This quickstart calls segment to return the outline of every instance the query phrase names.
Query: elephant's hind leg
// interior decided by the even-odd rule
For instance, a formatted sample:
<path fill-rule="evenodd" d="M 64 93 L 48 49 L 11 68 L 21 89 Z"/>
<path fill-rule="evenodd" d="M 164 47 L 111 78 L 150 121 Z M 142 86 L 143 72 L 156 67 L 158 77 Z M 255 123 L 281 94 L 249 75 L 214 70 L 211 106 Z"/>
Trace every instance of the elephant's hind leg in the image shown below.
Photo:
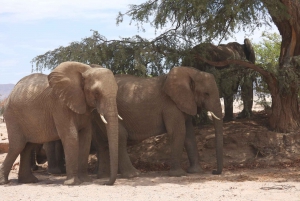
<path fill-rule="evenodd" d="M 55 140 L 57 141 L 53 141 L 45 143 L 44 143 L 43 147 L 46 153 L 47 158 L 48 162 L 48 173 L 53 174 L 62 174 L 66 173 L 64 157 L 64 152 L 61 140 Z"/>
<path fill-rule="evenodd" d="M 7 130 L 9 137 L 9 149 L 5 159 L 3 163 L 0 167 L 0 184 L 3 184 L 8 183 L 8 176 L 12 166 L 18 156 L 24 148 L 26 143 L 24 139 L 22 139 L 22 136 L 20 136 L 21 131 L 19 131 L 18 126 L 19 125 L 11 125 L 10 122 L 9 118 L 6 117 L 7 129 Z"/>
<path fill-rule="evenodd" d="M 0 167 L 0 185 L 8 183 L 8 176 L 12 166 L 19 154 L 19 152 L 15 150 L 14 151 L 10 150 L 9 150 L 7 155 L 3 163 Z"/>
<path fill-rule="evenodd" d="M 39 145 L 31 143 L 27 143 L 25 147 L 21 153 L 20 158 L 20 165 L 18 179 L 19 183 L 34 183 L 38 182 L 38 180 L 33 174 L 31 168 L 31 159 L 32 155 L 31 153 L 34 148 Z"/>

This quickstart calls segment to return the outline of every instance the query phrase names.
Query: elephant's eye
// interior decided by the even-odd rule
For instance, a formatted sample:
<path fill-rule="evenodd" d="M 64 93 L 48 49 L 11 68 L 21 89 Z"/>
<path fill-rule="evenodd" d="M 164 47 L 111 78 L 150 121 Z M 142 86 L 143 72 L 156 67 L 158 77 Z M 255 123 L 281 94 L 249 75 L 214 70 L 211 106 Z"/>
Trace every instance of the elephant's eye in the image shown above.
<path fill-rule="evenodd" d="M 204 94 L 205 96 L 209 96 L 209 93 L 205 92 Z"/>

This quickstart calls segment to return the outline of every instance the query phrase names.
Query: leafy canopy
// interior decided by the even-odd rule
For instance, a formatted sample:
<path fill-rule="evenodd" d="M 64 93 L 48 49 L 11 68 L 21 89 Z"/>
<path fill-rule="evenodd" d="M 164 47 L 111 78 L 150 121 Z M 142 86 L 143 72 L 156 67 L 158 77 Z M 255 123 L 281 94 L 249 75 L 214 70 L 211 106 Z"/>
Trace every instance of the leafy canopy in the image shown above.
<path fill-rule="evenodd" d="M 122 38 L 118 40 L 108 40 L 96 31 L 94 31 L 91 37 L 84 38 L 78 42 L 72 42 L 68 47 L 59 47 L 53 51 L 49 51 L 32 59 L 32 70 L 36 71 L 40 71 L 44 69 L 52 69 L 60 63 L 64 61 L 77 61 L 89 64 L 93 63 L 101 65 L 110 69 L 115 73 L 122 73 L 140 75 L 157 75 L 165 73 L 171 68 L 180 64 L 182 59 L 190 48 L 204 41 L 221 40 L 234 36 L 234 34 L 242 30 L 248 30 L 250 32 L 265 25 L 269 25 L 272 19 L 268 14 L 268 10 L 273 9 L 275 13 L 282 6 L 279 1 L 272 1 L 267 10 L 263 1 L 257 0 L 219 0 L 215 1 L 207 0 L 149 0 L 139 5 L 130 5 L 127 13 L 119 13 L 117 19 L 117 23 L 121 23 L 126 16 L 130 17 L 132 22 L 136 22 L 137 27 L 143 30 L 143 23 L 149 23 L 158 31 L 163 32 L 154 39 L 146 39 L 137 35 L 129 38 Z"/>
<path fill-rule="evenodd" d="M 120 13 L 117 19 L 117 24 L 123 21 L 124 16 L 129 16 L 133 22 L 134 20 L 139 28 L 143 28 L 143 23 L 148 23 L 157 30 L 166 29 L 164 35 L 171 35 L 175 34 L 187 43 L 195 42 L 197 44 L 205 40 L 209 42 L 213 40 L 221 40 L 230 38 L 242 30 L 251 32 L 256 29 L 266 25 L 270 25 L 272 19 L 269 12 L 283 16 L 284 6 L 278 1 L 260 0 L 184 0 L 149 0 L 144 3 L 139 5 L 129 5 L 129 11 L 124 14 Z"/>
<path fill-rule="evenodd" d="M 260 66 L 264 69 L 274 73 L 275 74 L 277 74 L 277 68 L 276 68 L 279 64 L 279 60 L 280 50 L 281 40 L 282 40 L 280 35 L 276 33 L 272 33 L 264 32 L 262 34 L 262 39 L 263 40 L 258 43 L 253 43 L 253 47 L 255 51 L 256 55 L 256 64 Z"/>

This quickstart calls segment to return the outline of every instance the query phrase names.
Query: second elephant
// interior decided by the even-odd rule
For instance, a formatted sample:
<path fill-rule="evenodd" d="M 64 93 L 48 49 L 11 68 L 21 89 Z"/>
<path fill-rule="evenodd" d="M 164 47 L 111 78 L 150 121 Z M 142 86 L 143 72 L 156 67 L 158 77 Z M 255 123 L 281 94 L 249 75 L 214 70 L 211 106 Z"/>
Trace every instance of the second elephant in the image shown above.
<path fill-rule="evenodd" d="M 190 164 L 187 172 L 191 173 L 200 172 L 199 157 L 192 121 L 192 116 L 197 114 L 204 108 L 213 113 L 213 118 L 215 130 L 216 144 L 217 170 L 213 170 L 213 174 L 221 174 L 223 165 L 223 144 L 222 111 L 220 102 L 218 89 L 213 75 L 198 70 L 193 68 L 183 67 L 175 67 L 166 75 L 149 78 L 144 78 L 128 75 L 116 75 L 115 77 L 119 88 L 117 98 L 118 111 L 124 120 L 119 121 L 119 172 L 124 177 L 132 177 L 140 174 L 133 166 L 129 158 L 127 151 L 127 143 L 137 143 L 149 137 L 167 133 L 171 139 L 170 176 L 180 176 L 186 174 L 180 165 L 183 146 L 187 151 Z M 105 128 L 99 117 L 95 114 L 93 120 L 94 133 L 92 142 L 99 148 L 98 153 L 99 162 L 98 177 L 109 174 L 109 156 L 107 149 L 107 140 Z"/>

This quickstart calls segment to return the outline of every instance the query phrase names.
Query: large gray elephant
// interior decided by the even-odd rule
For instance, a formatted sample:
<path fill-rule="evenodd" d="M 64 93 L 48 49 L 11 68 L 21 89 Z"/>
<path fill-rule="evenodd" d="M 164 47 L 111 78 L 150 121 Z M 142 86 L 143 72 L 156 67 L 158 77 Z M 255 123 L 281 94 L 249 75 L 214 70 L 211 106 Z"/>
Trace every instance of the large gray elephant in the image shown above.
<path fill-rule="evenodd" d="M 255 53 L 251 43 L 249 39 L 245 39 L 244 44 L 240 44 L 236 42 L 231 42 L 227 44 L 221 44 L 217 46 L 210 43 L 204 43 L 194 46 L 191 51 L 189 55 L 183 59 L 182 65 L 187 66 L 192 66 L 200 70 L 214 74 L 220 91 L 220 94 L 224 99 L 225 112 L 224 121 L 229 121 L 234 118 L 233 113 L 233 108 L 234 94 L 236 94 L 239 86 L 241 87 L 241 98 L 242 98 L 244 107 L 242 111 L 239 115 L 239 117 L 249 117 L 252 115 L 253 95 L 253 84 L 255 77 L 251 70 L 244 67 L 238 66 L 225 66 L 221 68 L 215 68 L 196 57 L 201 56 L 209 60 L 214 61 L 222 61 L 230 59 L 247 60 L 255 64 Z"/>
<path fill-rule="evenodd" d="M 61 139 L 64 149 L 65 154 L 67 178 L 64 184 L 69 185 L 79 184 L 84 181 L 90 181 L 87 172 L 88 158 L 91 141 L 91 113 L 95 108 L 99 116 L 105 123 L 108 135 L 110 158 L 110 179 L 106 184 L 112 185 L 116 180 L 118 164 L 118 115 L 116 102 L 116 98 L 118 87 L 112 72 L 104 68 L 98 68 L 96 69 L 84 64 L 76 62 L 64 62 L 55 68 L 48 76 L 40 73 L 30 75 L 20 80 L 11 93 L 5 106 L 4 116 L 6 120 L 9 143 L 9 151 L 3 163 L 0 167 L 0 184 L 4 184 L 8 182 L 8 176 L 13 163 L 19 154 L 21 154 L 20 163 L 20 167 L 18 181 L 22 183 L 28 183 L 37 182 L 37 178 L 32 174 L 30 160 L 32 148 L 38 144 Z"/>
<path fill-rule="evenodd" d="M 192 122 L 192 116 L 198 114 L 203 108 L 212 112 L 215 130 L 216 144 L 217 170 L 213 170 L 213 174 L 221 174 L 223 165 L 223 144 L 222 111 L 220 102 L 218 89 L 213 75 L 208 73 L 202 72 L 194 68 L 184 67 L 175 67 L 166 75 L 149 78 L 144 78 L 128 75 L 116 75 L 115 77 L 119 88 L 117 98 L 118 111 L 124 120 L 119 121 L 119 173 L 124 177 L 133 177 L 138 175 L 139 171 L 134 168 L 129 158 L 127 151 L 127 143 L 133 144 L 141 141 L 149 137 L 167 133 L 171 140 L 171 154 L 170 161 L 171 168 L 169 172 L 169 176 L 180 176 L 186 174 L 180 165 L 183 146 L 187 151 L 190 164 L 187 172 L 191 173 L 200 172 L 199 157 Z M 98 149 L 99 166 L 97 176 L 102 177 L 108 174 L 109 170 L 109 166 L 107 166 L 109 160 L 107 146 L 106 129 L 98 116 L 93 112 L 93 142 Z"/>

